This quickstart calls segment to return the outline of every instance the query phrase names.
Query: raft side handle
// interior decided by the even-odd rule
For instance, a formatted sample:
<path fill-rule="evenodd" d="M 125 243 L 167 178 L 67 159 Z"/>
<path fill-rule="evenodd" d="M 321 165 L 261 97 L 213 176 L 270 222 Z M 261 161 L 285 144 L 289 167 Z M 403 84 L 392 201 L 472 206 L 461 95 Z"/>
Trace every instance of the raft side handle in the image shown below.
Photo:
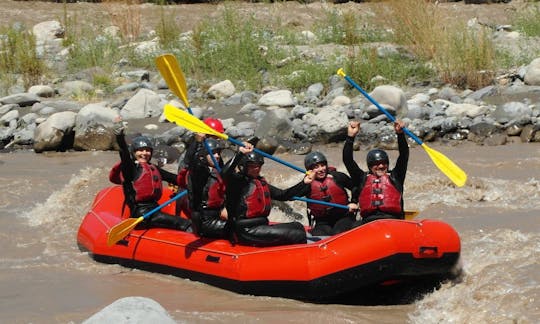
<path fill-rule="evenodd" d="M 419 253 L 421 257 L 438 257 L 438 247 L 436 246 L 422 246 L 420 247 L 419 248 Z"/>
<path fill-rule="evenodd" d="M 208 262 L 219 263 L 220 259 L 221 258 L 217 256 L 207 255 L 206 257 L 206 261 Z"/>

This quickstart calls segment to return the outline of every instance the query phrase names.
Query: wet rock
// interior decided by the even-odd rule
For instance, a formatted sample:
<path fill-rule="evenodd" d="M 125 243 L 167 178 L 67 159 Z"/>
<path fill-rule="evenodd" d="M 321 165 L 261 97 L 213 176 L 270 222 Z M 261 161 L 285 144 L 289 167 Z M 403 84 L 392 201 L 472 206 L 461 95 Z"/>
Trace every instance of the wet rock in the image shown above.
<path fill-rule="evenodd" d="M 163 307 L 155 301 L 151 299 L 143 297 L 127 297 L 117 300 L 89 318 L 81 323 L 86 324 L 91 324 L 114 323 L 120 324 L 135 323 L 149 323 L 172 324 L 176 323 Z"/>

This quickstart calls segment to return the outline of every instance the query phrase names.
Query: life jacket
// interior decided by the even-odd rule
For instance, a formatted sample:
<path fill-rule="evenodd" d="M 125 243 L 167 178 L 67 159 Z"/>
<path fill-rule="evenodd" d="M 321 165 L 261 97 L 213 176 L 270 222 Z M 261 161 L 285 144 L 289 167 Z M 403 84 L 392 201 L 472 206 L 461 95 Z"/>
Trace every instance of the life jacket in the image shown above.
<path fill-rule="evenodd" d="M 398 214 L 402 212 L 401 202 L 402 196 L 395 186 L 391 182 L 389 174 L 386 174 L 380 178 L 370 173 L 366 178 L 365 184 L 359 195 L 359 200 L 361 211 L 361 216 L 367 216 L 378 210 L 387 213 Z"/>
<path fill-rule="evenodd" d="M 181 188 L 187 188 L 187 184 L 188 180 L 187 181 L 189 174 L 189 169 L 186 167 L 182 167 L 184 168 L 179 169 L 177 176 L 177 185 Z"/>
<path fill-rule="evenodd" d="M 271 208 L 271 199 L 270 188 L 267 182 L 263 177 L 258 177 L 260 178 L 253 179 L 249 182 L 248 189 L 243 197 L 240 198 L 245 206 L 246 210 L 245 218 L 266 217 L 270 214 Z"/>
<path fill-rule="evenodd" d="M 340 187 L 335 181 L 333 176 L 328 174 L 323 181 L 316 180 L 314 179 L 311 183 L 311 191 L 310 198 L 315 200 L 319 200 L 344 205 L 348 205 L 348 197 L 347 193 L 344 188 Z M 312 216 L 316 218 L 321 217 L 325 217 L 328 210 L 334 207 L 327 206 L 320 204 L 308 203 L 308 207 Z"/>
<path fill-rule="evenodd" d="M 220 175 L 215 168 L 211 170 L 208 180 L 203 190 L 203 199 L 202 203 L 209 209 L 218 209 L 223 207 L 225 200 L 225 192 L 226 188 L 225 183 Z"/>
<path fill-rule="evenodd" d="M 121 171 L 121 162 L 117 162 L 112 168 L 110 171 L 109 176 L 110 183 L 111 182 L 115 184 L 122 184 L 123 180 L 123 177 Z"/>
<path fill-rule="evenodd" d="M 136 193 L 135 197 L 135 201 L 138 202 L 150 201 L 152 200 L 156 201 L 160 199 L 162 194 L 162 179 L 158 169 L 153 165 L 149 163 L 139 163 L 138 165 L 141 169 L 141 174 L 137 179 L 133 181 L 133 187 Z"/>

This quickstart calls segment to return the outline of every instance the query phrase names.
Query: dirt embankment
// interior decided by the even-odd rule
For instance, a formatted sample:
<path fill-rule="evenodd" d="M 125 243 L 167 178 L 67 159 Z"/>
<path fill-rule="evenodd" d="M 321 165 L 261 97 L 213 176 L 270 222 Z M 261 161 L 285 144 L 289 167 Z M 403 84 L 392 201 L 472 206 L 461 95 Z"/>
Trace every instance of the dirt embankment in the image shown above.
<path fill-rule="evenodd" d="M 295 1 L 272 3 L 252 3 L 240 1 L 233 4 L 229 3 L 209 4 L 183 4 L 163 6 L 158 6 L 151 4 L 144 4 L 131 7 L 131 14 L 139 19 L 142 33 L 155 28 L 161 19 L 174 19 L 179 28 L 179 32 L 190 30 L 200 21 L 210 16 L 218 14 L 219 8 L 226 5 L 233 5 L 238 12 L 253 15 L 260 21 L 284 25 L 299 29 L 310 29 L 314 23 L 323 21 L 331 10 L 336 9 L 361 15 L 372 15 L 376 7 L 381 6 L 381 3 L 353 3 L 336 4 L 321 2 L 316 2 L 305 4 Z M 58 20 L 64 22 L 66 17 L 79 26 L 99 26 L 106 27 L 119 18 L 114 18 L 120 12 L 127 14 L 126 10 L 118 11 L 118 4 L 104 3 L 60 3 L 33 1 L 21 1 L 5 0 L 0 2 L 0 26 L 9 26 L 16 22 L 22 23 L 29 27 L 43 21 L 52 20 Z M 462 1 L 442 3 L 438 6 L 445 12 L 445 16 L 454 19 L 462 19 L 466 20 L 477 17 L 482 23 L 491 24 L 507 24 L 513 15 L 525 3 L 515 0 L 509 3 L 480 5 L 466 4 Z"/>

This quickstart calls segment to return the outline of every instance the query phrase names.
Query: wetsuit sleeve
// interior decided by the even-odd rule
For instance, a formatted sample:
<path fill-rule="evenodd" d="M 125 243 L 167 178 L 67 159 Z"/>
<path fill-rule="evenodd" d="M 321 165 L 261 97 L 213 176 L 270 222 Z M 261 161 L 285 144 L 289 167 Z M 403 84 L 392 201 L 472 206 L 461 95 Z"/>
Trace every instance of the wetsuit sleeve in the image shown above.
<path fill-rule="evenodd" d="M 334 177 L 335 181 L 340 187 L 345 188 L 351 191 L 354 187 L 353 183 L 350 177 L 346 174 L 342 172 L 331 172 L 332 176 Z"/>
<path fill-rule="evenodd" d="M 196 141 L 195 136 L 192 136 L 189 141 L 185 156 L 184 157 L 184 167 L 190 167 L 190 165 L 194 165 L 196 162 L 197 157 L 198 153 L 202 146 L 202 143 Z"/>
<path fill-rule="evenodd" d="M 129 149 L 125 140 L 125 136 L 122 134 L 116 136 L 116 139 L 119 146 L 119 153 L 121 161 L 120 166 L 122 175 L 125 181 L 129 181 L 130 182 L 134 180 L 136 171 L 136 166 L 130 155 Z"/>
<path fill-rule="evenodd" d="M 352 184 L 351 202 L 355 203 L 359 202 L 357 200 L 361 188 L 360 186 L 365 182 L 366 172 L 362 170 L 354 160 L 353 157 L 353 149 L 354 137 L 347 137 L 344 145 L 343 152 L 343 162 L 351 178 Z"/>
<path fill-rule="evenodd" d="M 398 134 L 398 144 L 399 156 L 396 163 L 395 167 L 392 171 L 392 177 L 403 187 L 405 180 L 407 170 L 408 166 L 409 152 L 409 147 L 406 139 L 405 134 Z M 402 187 L 401 190 L 402 192 Z"/>
<path fill-rule="evenodd" d="M 234 157 L 227 162 L 222 168 L 220 173 L 223 179 L 228 183 L 235 173 L 235 170 L 243 156 L 242 152 L 237 152 Z"/>
<path fill-rule="evenodd" d="M 158 168 L 158 172 L 159 171 L 163 181 L 176 185 L 177 185 L 177 175 L 161 168 Z"/>
<path fill-rule="evenodd" d="M 271 198 L 276 200 L 283 201 L 292 200 L 292 197 L 297 196 L 304 196 L 308 194 L 310 189 L 310 185 L 306 184 L 302 181 L 291 187 L 286 189 L 280 189 L 274 186 L 269 185 L 270 190 Z"/>
<path fill-rule="evenodd" d="M 132 183 L 134 180 L 136 173 L 136 169 L 137 167 L 135 163 L 132 159 L 125 138 L 124 134 L 116 135 L 116 139 L 119 146 L 119 153 L 121 161 L 120 166 L 121 174 L 123 178 L 122 185 L 125 198 L 128 205 L 132 209 L 135 205 L 135 201 L 136 193 L 133 187 Z"/>

